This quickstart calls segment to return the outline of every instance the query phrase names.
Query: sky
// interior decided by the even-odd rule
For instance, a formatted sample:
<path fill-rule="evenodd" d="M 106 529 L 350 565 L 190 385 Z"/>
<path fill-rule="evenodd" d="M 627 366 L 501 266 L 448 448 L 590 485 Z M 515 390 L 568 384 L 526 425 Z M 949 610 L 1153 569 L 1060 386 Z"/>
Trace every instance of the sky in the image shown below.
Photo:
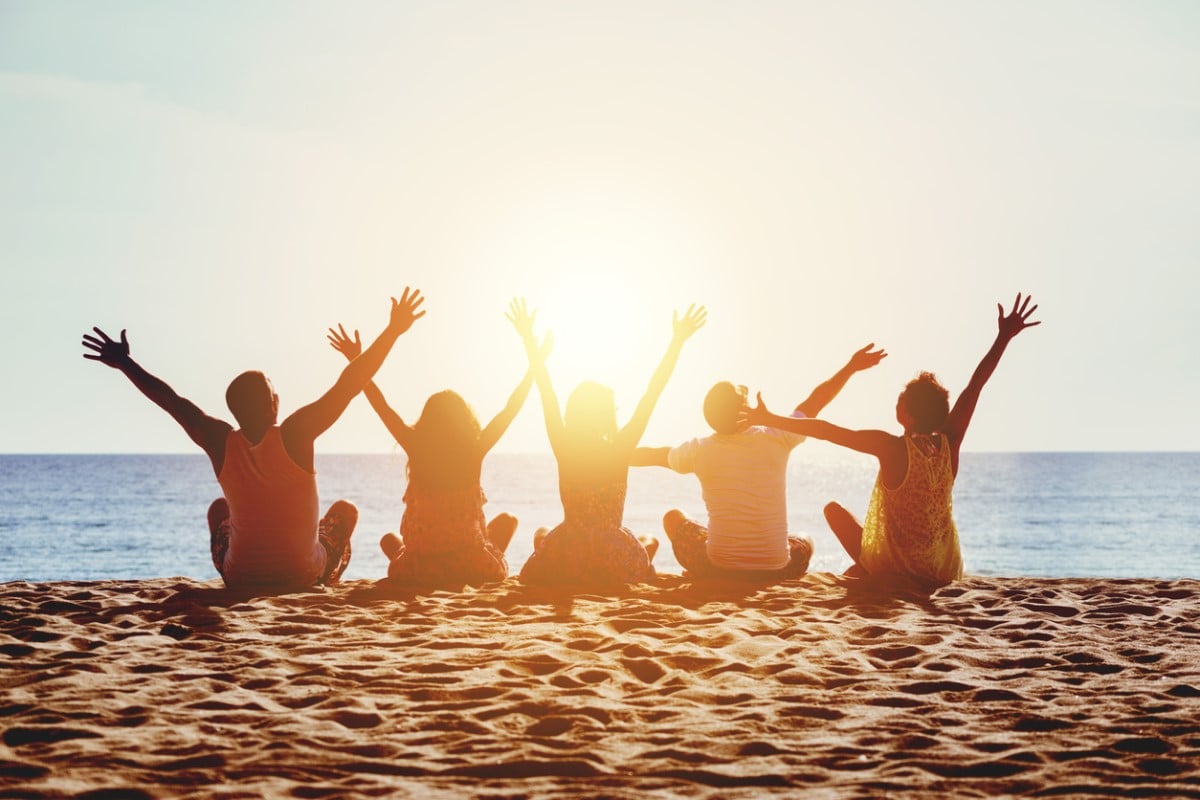
<path fill-rule="evenodd" d="M 715 380 L 743 382 L 780 410 L 794 405 L 870 341 L 890 353 L 878 368 L 856 375 L 823 415 L 840 425 L 896 430 L 894 397 L 919 370 L 933 370 L 956 396 L 996 334 L 996 304 L 1032 292 L 1042 324 L 1014 340 L 983 395 L 963 448 L 977 451 L 1200 450 L 1200 313 L 1200 6 L 1192 2 L 435 2 L 26 2 L 0 0 L 0 307 L 11 337 L 0 417 L 0 452 L 193 452 L 186 435 L 115 371 L 81 358 L 80 335 L 96 325 L 115 335 L 126 328 L 135 359 L 209 413 L 228 419 L 223 390 L 237 372 L 260 368 L 273 379 L 285 415 L 332 386 L 345 361 L 325 343 L 325 329 L 340 322 L 373 338 L 406 285 L 423 291 L 427 315 L 398 341 L 376 380 L 395 409 L 412 423 L 429 394 L 450 387 L 463 395 L 486 424 L 523 376 L 525 355 L 504 314 L 511 297 L 525 297 L 556 337 L 549 368 L 561 399 L 583 378 L 613 386 L 622 422 L 630 415 L 670 339 L 672 312 L 704 303 L 709 323 L 689 341 L 642 442 L 667 446 L 706 432 L 700 401 Z M 362 397 L 317 441 L 318 452 L 395 452 L 395 446 Z M 534 395 L 497 449 L 516 453 L 549 451 Z"/>

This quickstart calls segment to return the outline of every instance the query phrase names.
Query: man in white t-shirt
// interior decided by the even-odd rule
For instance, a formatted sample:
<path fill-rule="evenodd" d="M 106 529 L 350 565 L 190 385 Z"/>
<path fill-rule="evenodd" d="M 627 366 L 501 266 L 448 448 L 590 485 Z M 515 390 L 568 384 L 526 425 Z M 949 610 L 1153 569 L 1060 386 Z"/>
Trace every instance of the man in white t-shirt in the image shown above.
<path fill-rule="evenodd" d="M 748 408 L 748 388 L 721 381 L 711 388 L 704 401 L 704 417 L 715 433 L 673 447 L 638 448 L 633 461 L 634 466 L 665 466 L 683 474 L 694 473 L 699 478 L 709 519 L 707 526 L 691 519 L 678 509 L 669 510 L 662 519 L 679 565 L 693 575 L 749 574 L 785 578 L 805 573 L 814 548 L 809 537 L 789 536 L 786 503 L 786 468 L 791 450 L 806 438 L 793 433 L 750 425 L 742 419 Z M 854 373 L 877 365 L 887 354 L 881 349 L 872 351 L 873 343 L 857 351 L 839 371 L 818 386 L 793 410 L 793 416 L 815 417 L 834 399 Z"/>

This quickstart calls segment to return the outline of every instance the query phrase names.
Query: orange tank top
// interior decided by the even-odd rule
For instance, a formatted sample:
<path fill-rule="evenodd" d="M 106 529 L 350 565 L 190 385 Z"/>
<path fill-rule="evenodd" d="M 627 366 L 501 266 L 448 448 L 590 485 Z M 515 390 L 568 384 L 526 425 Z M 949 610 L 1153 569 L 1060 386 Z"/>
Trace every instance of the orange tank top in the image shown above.
<path fill-rule="evenodd" d="M 952 492 L 954 481 L 949 442 L 943 437 L 938 449 L 931 453 L 924 452 L 910 436 L 905 436 L 908 470 L 899 486 L 890 490 L 877 478 L 863 527 L 860 561 L 865 569 L 872 575 L 896 574 L 908 576 L 930 583 L 942 585 L 962 577 L 962 564 L 958 535 L 952 512 Z"/>
<path fill-rule="evenodd" d="M 224 565 L 226 585 L 246 585 L 306 586 L 314 584 L 324 569 L 326 554 L 317 537 L 319 512 L 316 476 L 295 463 L 287 453 L 278 426 L 271 426 L 258 444 L 251 444 L 240 430 L 231 431 L 227 437 L 224 462 L 218 480 L 230 508 L 232 532 Z"/>

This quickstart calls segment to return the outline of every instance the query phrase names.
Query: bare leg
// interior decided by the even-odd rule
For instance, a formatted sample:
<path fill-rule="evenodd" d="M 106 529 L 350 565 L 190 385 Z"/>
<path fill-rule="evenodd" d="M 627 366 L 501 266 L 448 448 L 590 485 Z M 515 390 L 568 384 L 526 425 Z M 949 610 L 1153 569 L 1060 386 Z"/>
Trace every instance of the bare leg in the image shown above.
<path fill-rule="evenodd" d="M 518 521 L 515 516 L 505 513 L 497 514 L 487 525 L 487 537 L 501 553 L 505 552 L 518 525 Z"/>
<path fill-rule="evenodd" d="M 398 535 L 392 532 L 388 532 L 380 539 L 380 547 L 389 562 L 395 559 L 398 554 L 403 551 L 404 547 L 402 540 Z"/>
<path fill-rule="evenodd" d="M 226 498 L 222 497 L 215 500 L 210 506 L 207 513 L 207 519 L 210 532 L 210 550 L 212 562 L 218 573 L 223 575 L 225 556 L 228 550 L 229 538 L 229 527 L 225 525 L 230 516 L 230 511 Z"/>
<path fill-rule="evenodd" d="M 358 511 L 356 505 L 344 500 L 338 500 L 332 504 L 318 525 L 318 537 L 327 554 L 327 563 L 320 582 L 329 585 L 336 584 L 349 563 L 352 554 L 351 539 L 358 520 Z"/>
<path fill-rule="evenodd" d="M 213 501 L 208 510 L 207 514 L 207 518 L 210 534 L 215 534 L 220 524 L 230 517 L 230 512 L 228 503 L 224 497 L 220 497 Z"/>
<path fill-rule="evenodd" d="M 713 569 L 706 552 L 707 531 L 703 526 L 687 518 L 685 514 L 678 509 L 672 509 L 663 516 L 663 528 L 671 543 L 673 552 L 677 561 L 686 572 L 698 574 L 709 572 Z"/>
<path fill-rule="evenodd" d="M 638 537 L 639 542 L 643 545 L 647 552 L 650 561 L 652 562 L 659 548 L 659 542 L 657 538 L 648 536 Z"/>
<path fill-rule="evenodd" d="M 663 527 L 668 536 L 671 537 L 687 519 L 686 515 L 679 509 L 672 509 L 664 514 L 663 521 Z"/>
<path fill-rule="evenodd" d="M 824 514 L 828 524 L 847 553 L 855 563 L 846 571 L 846 575 L 862 575 L 866 573 L 859 564 L 861 551 L 862 527 L 851 513 L 838 503 L 830 502 L 824 508 Z"/>
<path fill-rule="evenodd" d="M 536 551 L 540 548 L 544 540 L 550 531 L 547 527 L 541 527 L 536 530 L 533 537 L 534 549 Z"/>

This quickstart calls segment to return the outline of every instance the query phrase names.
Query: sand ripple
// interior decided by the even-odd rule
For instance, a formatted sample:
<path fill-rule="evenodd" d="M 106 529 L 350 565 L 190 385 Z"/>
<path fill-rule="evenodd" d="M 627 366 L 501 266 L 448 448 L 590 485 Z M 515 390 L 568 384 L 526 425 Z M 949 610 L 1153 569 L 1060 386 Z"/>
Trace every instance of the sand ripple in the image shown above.
<path fill-rule="evenodd" d="M 777 586 L 723 584 L 702 587 L 672 575 L 618 596 L 566 595 L 507 582 L 476 590 L 415 594 L 370 581 L 282 597 L 238 597 L 214 585 L 181 579 L 1 585 L 0 797 L 331 797 L 418 794 L 423 797 L 599 796 L 637 797 L 877 796 L 908 790 L 953 797 L 1090 794 L 1200 798 L 1200 581 L 971 578 L 933 594 L 891 596 L 832 575 L 813 575 Z"/>

